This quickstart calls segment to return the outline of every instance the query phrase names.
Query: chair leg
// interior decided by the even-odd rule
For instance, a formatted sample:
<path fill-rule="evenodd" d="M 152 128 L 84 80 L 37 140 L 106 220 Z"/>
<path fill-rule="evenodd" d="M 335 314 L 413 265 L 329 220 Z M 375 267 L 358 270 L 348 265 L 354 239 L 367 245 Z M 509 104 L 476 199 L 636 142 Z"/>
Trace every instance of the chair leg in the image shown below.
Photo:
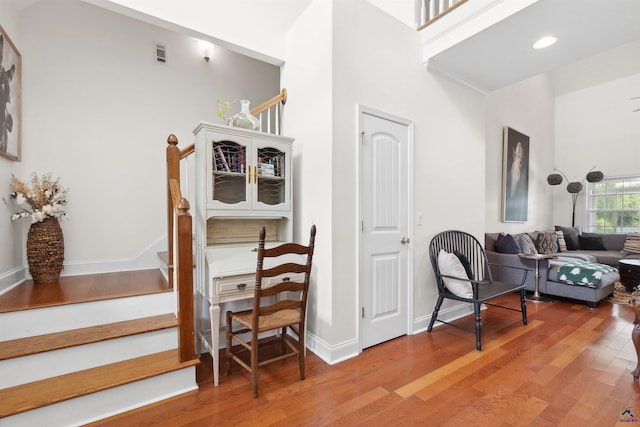
<path fill-rule="evenodd" d="M 258 396 L 258 335 L 257 331 L 252 331 L 251 348 L 251 364 L 252 386 L 253 390 L 254 398 Z"/>
<path fill-rule="evenodd" d="M 287 327 L 283 327 L 281 333 L 281 354 L 284 354 L 286 351 L 286 344 L 285 340 L 287 331 Z"/>
<path fill-rule="evenodd" d="M 305 380 L 305 347 L 304 332 L 304 328 L 301 324 L 298 329 L 301 331 L 298 337 L 298 343 L 299 341 L 298 349 L 299 353 L 298 356 L 299 360 L 300 376 L 300 380 Z"/>
<path fill-rule="evenodd" d="M 527 319 L 526 300 L 526 292 L 523 288 L 523 290 L 521 290 L 521 305 L 522 317 L 523 325 L 527 325 L 528 323 Z"/>
<path fill-rule="evenodd" d="M 231 349 L 232 340 L 231 339 L 231 330 L 232 332 L 231 325 L 232 322 L 231 317 L 231 312 L 227 311 L 226 316 L 226 347 L 225 351 L 226 357 L 226 369 L 227 375 L 231 375 L 232 366 Z"/>
<path fill-rule="evenodd" d="M 479 303 L 474 303 L 475 321 L 476 344 L 477 351 L 482 351 L 481 340 L 481 303 L 477 302 Z"/>
<path fill-rule="evenodd" d="M 439 296 L 433 312 L 432 315 L 427 331 L 431 332 L 435 322 L 437 318 L 438 313 L 444 298 L 443 296 Z"/>

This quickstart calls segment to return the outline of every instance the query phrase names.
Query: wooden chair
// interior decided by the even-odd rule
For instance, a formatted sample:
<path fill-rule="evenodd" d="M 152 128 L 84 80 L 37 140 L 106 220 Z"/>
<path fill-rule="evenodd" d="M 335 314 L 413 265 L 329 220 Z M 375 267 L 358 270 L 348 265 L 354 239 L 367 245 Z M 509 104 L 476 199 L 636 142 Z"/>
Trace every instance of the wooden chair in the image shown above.
<path fill-rule="evenodd" d="M 521 312 L 523 325 L 527 325 L 525 283 L 527 271 L 516 267 L 499 266 L 489 264 L 483 248 L 475 237 L 465 232 L 454 230 L 438 233 L 430 242 L 429 251 L 430 260 L 434 271 L 438 290 L 438 298 L 427 331 L 431 332 L 436 320 L 454 327 L 473 333 L 474 331 L 444 321 L 437 318 L 441 306 L 445 298 L 470 303 L 474 305 L 476 345 L 477 351 L 482 351 L 481 338 L 481 305 L 484 304 Z M 442 274 L 437 260 L 441 250 L 454 254 L 460 259 L 464 259 L 463 265 L 467 271 L 463 278 Z M 523 271 L 520 283 L 510 283 L 492 280 L 491 267 L 509 268 Z M 487 302 L 504 295 L 516 292 L 520 293 L 521 306 L 520 310 L 509 307 L 489 303 Z M 445 286 L 445 278 L 471 285 L 472 295 L 461 296 L 455 294 Z"/>
<path fill-rule="evenodd" d="M 300 380 L 305 379 L 305 321 L 307 300 L 315 241 L 316 228 L 313 224 L 310 233 L 309 246 L 293 243 L 286 243 L 269 249 L 265 248 L 265 227 L 261 227 L 257 258 L 257 265 L 253 304 L 253 309 L 240 312 L 226 311 L 226 343 L 227 373 L 231 374 L 232 360 L 236 362 L 251 373 L 254 398 L 258 396 L 258 367 L 289 357 L 297 356 L 299 360 Z M 279 355 L 263 360 L 258 359 L 258 334 L 274 330 L 280 332 L 281 350 Z M 244 349 L 249 350 L 250 362 L 246 363 L 240 356 Z M 287 335 L 287 328 L 297 336 L 297 342 L 293 342 Z M 237 352 L 232 347 L 232 341 L 239 343 L 241 347 Z M 250 333 L 251 339 L 247 342 L 239 335 Z M 233 330 L 234 324 L 240 328 Z"/>

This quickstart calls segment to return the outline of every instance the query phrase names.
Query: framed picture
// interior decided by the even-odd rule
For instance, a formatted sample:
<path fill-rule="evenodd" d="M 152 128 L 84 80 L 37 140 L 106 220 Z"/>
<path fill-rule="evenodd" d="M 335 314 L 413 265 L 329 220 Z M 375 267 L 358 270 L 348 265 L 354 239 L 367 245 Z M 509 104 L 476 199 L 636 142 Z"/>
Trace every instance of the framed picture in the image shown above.
<path fill-rule="evenodd" d="M 0 25 L 0 155 L 14 161 L 21 161 L 21 74 L 22 68 L 21 55 L 3 28 Z"/>
<path fill-rule="evenodd" d="M 503 175 L 502 192 L 503 222 L 526 222 L 528 218 L 528 189 L 529 167 L 529 137 L 509 127 L 505 127 L 503 137 Z"/>

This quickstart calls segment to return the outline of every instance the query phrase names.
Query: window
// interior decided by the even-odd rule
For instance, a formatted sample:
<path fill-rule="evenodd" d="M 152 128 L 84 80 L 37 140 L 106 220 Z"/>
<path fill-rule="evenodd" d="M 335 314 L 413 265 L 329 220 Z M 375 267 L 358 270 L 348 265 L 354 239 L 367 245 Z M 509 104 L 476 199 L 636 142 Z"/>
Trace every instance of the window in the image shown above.
<path fill-rule="evenodd" d="M 587 191 L 586 210 L 587 226 L 589 231 L 594 232 L 619 233 L 636 232 L 640 230 L 640 176 L 626 176 L 628 177 L 606 178 L 599 182 L 588 184 Z"/>

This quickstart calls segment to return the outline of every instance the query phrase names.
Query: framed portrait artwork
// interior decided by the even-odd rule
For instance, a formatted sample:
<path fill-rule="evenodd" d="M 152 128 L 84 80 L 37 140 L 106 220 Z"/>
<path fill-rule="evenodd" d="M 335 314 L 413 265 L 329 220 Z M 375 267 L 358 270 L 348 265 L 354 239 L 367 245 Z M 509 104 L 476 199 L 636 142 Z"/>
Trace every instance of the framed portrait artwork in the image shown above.
<path fill-rule="evenodd" d="M 3 28 L 0 25 L 0 156 L 16 161 L 21 161 L 21 81 L 22 69 L 21 55 Z"/>
<path fill-rule="evenodd" d="M 528 189 L 529 167 L 529 137 L 509 127 L 505 127 L 503 135 L 503 156 L 502 209 L 503 213 L 502 218 L 502 222 L 526 222 L 528 218 Z"/>

